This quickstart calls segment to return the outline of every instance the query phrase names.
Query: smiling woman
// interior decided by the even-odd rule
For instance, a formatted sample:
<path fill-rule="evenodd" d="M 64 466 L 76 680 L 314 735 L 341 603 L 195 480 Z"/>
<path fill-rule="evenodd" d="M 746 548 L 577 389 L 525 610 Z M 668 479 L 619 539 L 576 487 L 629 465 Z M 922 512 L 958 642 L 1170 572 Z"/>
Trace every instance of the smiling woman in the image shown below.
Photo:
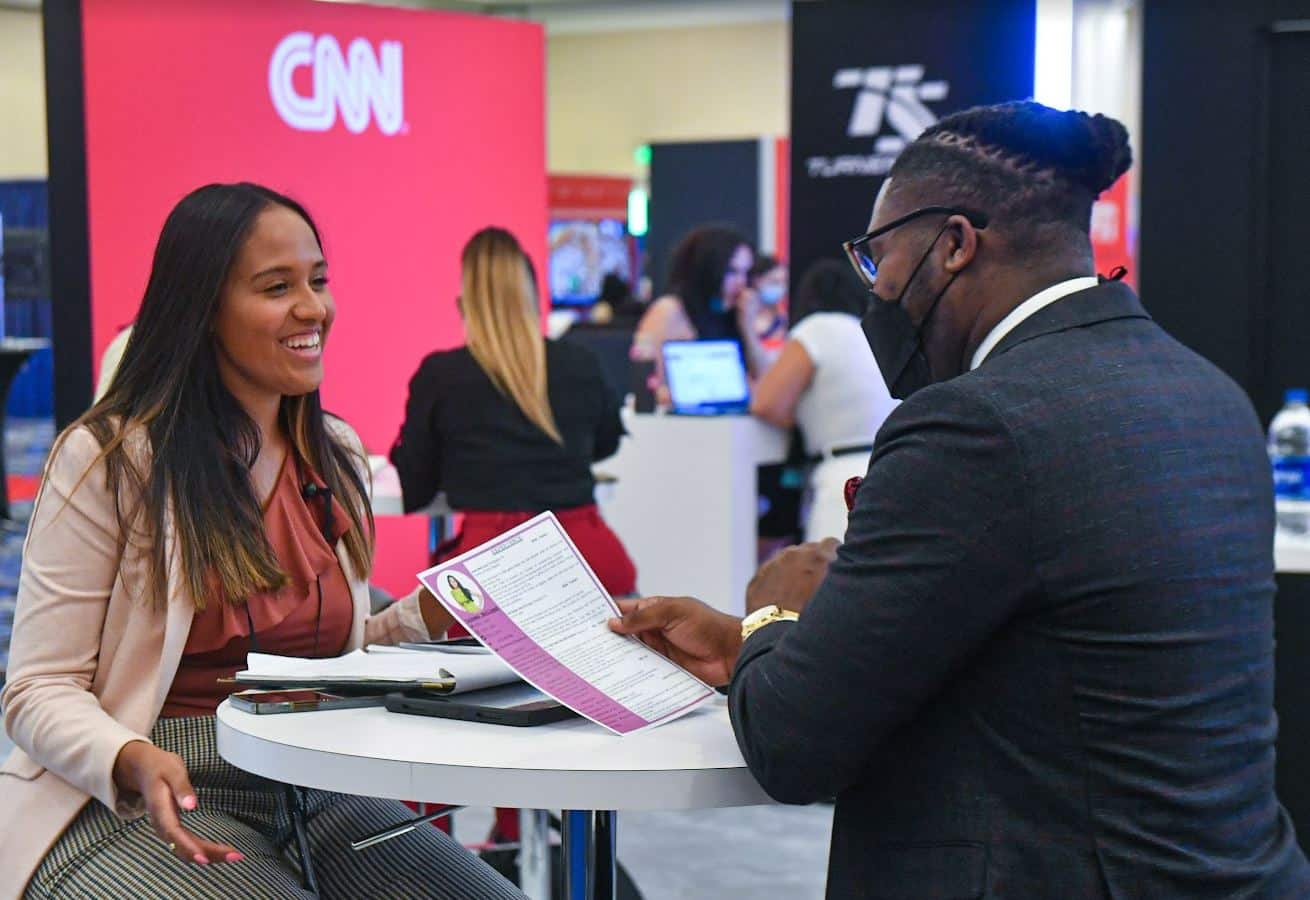
<path fill-rule="evenodd" d="M 302 860 L 284 856 L 292 820 L 308 826 L 309 857 L 337 860 L 318 880 L 326 895 L 355 896 L 384 881 L 406 897 L 519 897 L 505 882 L 439 831 L 429 828 L 360 856 L 344 842 L 409 817 L 403 805 L 312 791 L 289 809 L 282 787 L 237 771 L 217 756 L 213 715 L 226 694 L 218 682 L 243 667 L 249 650 L 300 656 L 332 656 L 364 645 L 440 637 L 451 620 L 433 596 L 416 592 L 370 618 L 367 584 L 373 537 L 362 446 L 350 427 L 322 412 L 318 391 L 335 308 L 318 230 L 296 202 L 255 184 L 208 185 L 184 197 L 166 220 L 134 329 L 105 396 L 56 440 L 35 508 L 19 591 L 4 706 L 5 726 L 18 747 L 1 768 L 0 897 L 301 896 Z M 133 822 L 148 814 L 149 830 Z"/>
<path fill-rule="evenodd" d="M 335 315 L 335 304 L 328 289 L 327 266 L 316 235 L 305 219 L 288 207 L 272 206 L 260 213 L 236 261 L 213 327 L 222 378 L 239 400 L 252 401 L 261 393 L 268 401 L 306 394 L 316 389 L 323 378 L 322 349 Z"/>

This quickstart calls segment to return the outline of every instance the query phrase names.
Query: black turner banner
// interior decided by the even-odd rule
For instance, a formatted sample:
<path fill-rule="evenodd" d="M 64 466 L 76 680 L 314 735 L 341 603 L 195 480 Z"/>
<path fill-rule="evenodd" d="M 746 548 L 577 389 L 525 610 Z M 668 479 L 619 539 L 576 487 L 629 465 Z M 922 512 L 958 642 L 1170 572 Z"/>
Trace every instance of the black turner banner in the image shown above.
<path fill-rule="evenodd" d="M 792 10 L 791 196 L 790 261 L 794 282 L 816 259 L 841 257 L 841 241 L 865 232 L 876 193 L 899 152 L 928 126 L 950 112 L 978 105 L 1028 98 L 1033 94 L 1035 0 L 982 0 L 966 3 L 955 0 L 794 0 Z"/>

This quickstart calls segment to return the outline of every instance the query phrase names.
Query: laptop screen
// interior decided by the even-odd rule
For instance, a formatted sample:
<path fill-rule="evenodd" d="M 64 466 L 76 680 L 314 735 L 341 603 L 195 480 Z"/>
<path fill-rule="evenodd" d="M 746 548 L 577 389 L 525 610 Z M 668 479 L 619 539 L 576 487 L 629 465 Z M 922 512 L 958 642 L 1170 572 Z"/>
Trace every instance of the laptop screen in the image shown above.
<path fill-rule="evenodd" d="M 747 411 L 749 406 L 749 385 L 740 345 L 734 340 L 668 341 L 663 346 L 664 372 L 674 412 L 686 414 L 711 414 Z"/>

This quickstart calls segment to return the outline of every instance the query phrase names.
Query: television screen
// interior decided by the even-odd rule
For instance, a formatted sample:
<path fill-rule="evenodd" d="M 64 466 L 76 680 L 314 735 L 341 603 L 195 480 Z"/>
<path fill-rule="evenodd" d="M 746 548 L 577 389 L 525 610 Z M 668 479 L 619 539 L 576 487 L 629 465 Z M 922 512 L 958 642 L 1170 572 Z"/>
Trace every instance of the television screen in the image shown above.
<path fill-rule="evenodd" d="M 613 219 L 596 220 L 562 220 L 553 222 L 549 230 L 549 279 L 552 303 L 563 306 L 592 304 L 599 298 L 603 276 L 613 273 L 631 282 L 631 253 L 624 223 Z"/>

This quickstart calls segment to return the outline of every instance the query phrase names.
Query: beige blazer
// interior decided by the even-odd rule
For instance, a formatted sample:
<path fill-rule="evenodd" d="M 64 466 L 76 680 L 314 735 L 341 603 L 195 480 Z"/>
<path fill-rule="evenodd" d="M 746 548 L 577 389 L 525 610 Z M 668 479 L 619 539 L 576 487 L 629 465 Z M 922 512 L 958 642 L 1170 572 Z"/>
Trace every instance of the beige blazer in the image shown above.
<path fill-rule="evenodd" d="M 25 545 L 6 687 L 2 698 L 5 727 L 17 747 L 0 768 L 0 898 L 19 897 L 44 855 L 91 797 L 129 819 L 145 813 L 139 798 L 120 796 L 112 780 L 112 767 L 123 744 L 148 737 L 173 681 L 192 622 L 194 603 L 181 577 L 171 526 L 163 534 L 170 561 L 166 610 L 147 601 L 148 557 L 129 548 L 120 560 L 116 549 L 119 530 L 102 462 L 89 469 L 101 448 L 88 430 L 78 428 L 48 461 Z M 348 647 L 429 638 L 414 593 L 370 619 L 367 583 L 352 572 L 345 548 L 338 544 L 338 555 L 352 590 L 355 614 Z M 362 444 L 348 426 L 332 423 L 356 450 L 367 473 Z"/>

